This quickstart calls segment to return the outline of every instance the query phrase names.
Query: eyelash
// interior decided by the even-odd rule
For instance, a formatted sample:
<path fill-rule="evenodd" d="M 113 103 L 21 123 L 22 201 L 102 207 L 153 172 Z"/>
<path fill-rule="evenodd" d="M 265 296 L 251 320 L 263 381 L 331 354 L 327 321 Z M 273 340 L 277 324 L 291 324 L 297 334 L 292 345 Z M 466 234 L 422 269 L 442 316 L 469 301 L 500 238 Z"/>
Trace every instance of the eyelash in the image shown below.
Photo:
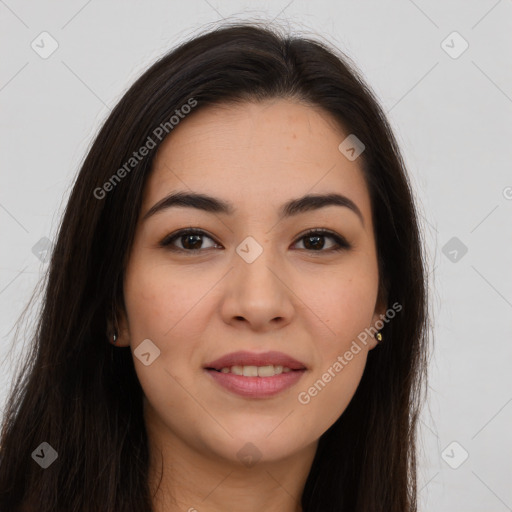
<path fill-rule="evenodd" d="M 336 242 L 337 247 L 326 250 L 313 250 L 303 249 L 311 253 L 325 253 L 338 252 L 351 249 L 352 246 L 342 237 L 331 231 L 330 230 L 313 228 L 301 235 L 294 243 L 294 244 L 305 238 L 313 236 L 325 236 L 332 239 Z M 190 228 L 180 230 L 172 234 L 166 236 L 159 244 L 162 247 L 174 252 L 178 252 L 196 254 L 205 250 L 206 249 L 184 249 L 170 245 L 176 240 L 186 235 L 198 235 L 206 237 L 217 243 L 214 239 L 205 232 L 199 229 Z"/>

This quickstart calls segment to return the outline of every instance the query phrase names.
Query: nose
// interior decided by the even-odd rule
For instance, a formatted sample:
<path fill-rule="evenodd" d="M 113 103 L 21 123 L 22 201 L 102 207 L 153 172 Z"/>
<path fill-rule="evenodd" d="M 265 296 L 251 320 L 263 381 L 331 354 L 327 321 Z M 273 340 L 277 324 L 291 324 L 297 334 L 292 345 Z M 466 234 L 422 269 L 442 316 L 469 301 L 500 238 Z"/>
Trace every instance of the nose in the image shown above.
<path fill-rule="evenodd" d="M 287 281 L 287 275 L 284 269 L 277 263 L 270 250 L 265 249 L 254 262 L 249 263 L 235 253 L 232 269 L 226 277 L 225 289 L 221 309 L 223 320 L 230 325 L 243 326 L 251 330 L 263 332 L 283 327 L 291 322 L 295 313 L 295 307 L 294 302 L 296 298 L 293 293 L 291 283 Z"/>

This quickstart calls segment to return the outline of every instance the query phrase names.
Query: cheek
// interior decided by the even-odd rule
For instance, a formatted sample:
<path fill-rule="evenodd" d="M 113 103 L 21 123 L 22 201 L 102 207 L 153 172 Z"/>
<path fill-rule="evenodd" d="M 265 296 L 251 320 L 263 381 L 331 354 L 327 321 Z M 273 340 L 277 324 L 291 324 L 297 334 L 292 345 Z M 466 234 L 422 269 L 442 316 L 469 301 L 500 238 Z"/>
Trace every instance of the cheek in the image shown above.
<path fill-rule="evenodd" d="M 301 418 L 301 427 L 305 432 L 314 433 L 314 437 L 319 437 L 334 424 L 347 408 L 357 389 L 364 370 L 367 352 L 362 349 L 352 360 L 343 364 L 334 360 L 310 377 L 301 387 L 298 394 L 296 408 Z"/>
<path fill-rule="evenodd" d="M 308 298 L 306 303 L 323 323 L 322 334 L 320 338 L 324 343 L 321 350 L 332 357 L 333 353 L 347 350 L 353 340 L 370 325 L 374 312 L 378 289 L 378 276 L 375 266 L 367 260 L 361 259 L 338 269 L 314 278 L 302 284 L 303 296 Z M 308 295 L 304 293 L 309 290 Z"/>
<path fill-rule="evenodd" d="M 364 266 L 364 262 L 359 259 L 359 263 L 341 269 L 334 275 L 310 281 L 307 305 L 319 317 L 311 322 L 316 322 L 316 327 L 310 326 L 311 331 L 317 333 L 314 339 L 317 358 L 314 370 L 301 386 L 297 400 L 306 427 L 316 431 L 320 435 L 335 422 L 347 407 L 359 385 L 366 363 L 368 352 L 367 345 L 358 338 L 371 324 L 377 292 L 377 275 L 371 265 Z"/>
<path fill-rule="evenodd" d="M 126 272 L 124 286 L 125 301 L 130 337 L 130 342 L 136 373 L 146 396 L 153 407 L 159 407 L 164 416 L 182 408 L 188 397 L 179 383 L 189 376 L 191 362 L 196 355 L 202 329 L 198 327 L 193 314 L 201 308 L 194 308 L 205 291 L 198 280 L 165 264 L 151 264 L 146 260 L 133 258 Z M 151 362 L 147 366 L 138 356 L 137 348 L 143 341 L 149 339 L 156 349 L 146 343 L 149 348 Z"/>
<path fill-rule="evenodd" d="M 207 278 L 201 278 L 198 271 L 194 272 L 189 269 L 177 269 L 171 265 L 163 264 L 150 265 L 135 260 L 126 273 L 124 292 L 127 311 L 130 322 L 130 332 L 136 337 L 153 337 L 164 345 L 168 345 L 167 340 L 174 337 L 186 326 L 190 328 L 190 315 L 197 306 L 201 298 L 211 287 Z"/>
<path fill-rule="evenodd" d="M 136 371 L 140 382 L 147 396 L 153 396 L 156 402 L 162 400 L 168 406 L 176 405 L 187 397 L 183 396 L 178 381 L 190 387 L 196 377 L 195 372 L 200 370 L 202 353 L 200 349 L 211 314 L 209 306 L 213 292 L 212 288 L 219 278 L 197 269 L 179 269 L 167 263 L 156 263 L 146 260 L 133 258 L 126 273 L 124 290 L 127 313 L 129 321 L 130 341 Z M 158 355 L 150 365 L 146 366 L 137 359 L 137 346 L 148 338 L 157 348 Z"/>

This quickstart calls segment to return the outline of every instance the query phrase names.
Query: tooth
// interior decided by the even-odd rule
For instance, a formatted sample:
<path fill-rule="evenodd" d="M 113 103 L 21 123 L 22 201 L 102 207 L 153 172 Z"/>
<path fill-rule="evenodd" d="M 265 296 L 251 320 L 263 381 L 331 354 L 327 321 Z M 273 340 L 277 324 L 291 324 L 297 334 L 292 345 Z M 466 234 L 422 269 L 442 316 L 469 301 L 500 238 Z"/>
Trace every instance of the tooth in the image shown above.
<path fill-rule="evenodd" d="M 270 365 L 266 366 L 262 366 L 257 368 L 257 372 L 258 376 L 263 377 L 269 377 L 274 376 L 274 367 L 273 365 Z"/>
<path fill-rule="evenodd" d="M 235 365 L 231 367 L 224 367 L 217 371 L 221 373 L 230 373 L 241 376 L 254 377 L 258 376 L 261 377 L 271 377 L 283 373 L 287 373 L 293 370 L 290 369 L 281 365 L 271 365 L 259 366 L 249 365 L 245 366 L 239 365 Z"/>
<path fill-rule="evenodd" d="M 243 375 L 243 366 L 232 366 L 231 369 L 231 373 L 238 375 Z"/>
<path fill-rule="evenodd" d="M 243 374 L 244 376 L 253 377 L 257 377 L 258 375 L 258 367 L 256 366 L 244 366 L 243 369 Z"/>

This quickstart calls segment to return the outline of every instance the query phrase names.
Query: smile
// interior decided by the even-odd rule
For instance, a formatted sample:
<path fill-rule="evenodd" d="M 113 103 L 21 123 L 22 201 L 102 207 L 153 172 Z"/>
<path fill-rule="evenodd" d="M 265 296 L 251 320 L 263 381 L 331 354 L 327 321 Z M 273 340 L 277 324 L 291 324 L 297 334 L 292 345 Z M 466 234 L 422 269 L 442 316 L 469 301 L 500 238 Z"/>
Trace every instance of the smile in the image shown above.
<path fill-rule="evenodd" d="M 235 365 L 230 367 L 224 367 L 220 370 L 213 369 L 216 371 L 219 371 L 223 373 L 231 373 L 237 375 L 248 377 L 272 377 L 272 376 L 294 371 L 288 367 L 284 367 L 281 365 L 273 365 L 259 366 L 249 365 L 243 366 L 239 365 Z"/>
<path fill-rule="evenodd" d="M 296 370 L 270 365 L 261 367 L 251 366 L 234 366 L 230 368 L 226 367 L 221 370 L 209 369 L 205 369 L 217 385 L 230 392 L 248 398 L 265 398 L 272 397 L 288 389 L 297 383 L 306 371 L 305 369 Z"/>

